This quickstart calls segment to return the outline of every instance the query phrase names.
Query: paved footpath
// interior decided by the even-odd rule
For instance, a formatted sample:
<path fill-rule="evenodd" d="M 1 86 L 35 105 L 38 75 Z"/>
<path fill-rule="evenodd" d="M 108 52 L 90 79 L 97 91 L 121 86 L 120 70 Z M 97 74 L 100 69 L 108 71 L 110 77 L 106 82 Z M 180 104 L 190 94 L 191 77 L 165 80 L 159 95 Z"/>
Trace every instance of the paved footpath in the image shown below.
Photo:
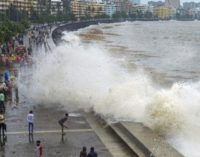
<path fill-rule="evenodd" d="M 66 130 L 66 134 L 63 139 L 61 137 L 60 128 L 58 124 L 58 119 L 62 118 L 65 113 L 65 110 L 56 106 L 53 107 L 40 105 L 32 105 L 24 103 L 19 104 L 18 108 L 12 110 L 8 104 L 6 111 L 6 120 L 8 133 L 7 134 L 7 141 L 5 145 L 0 147 L 0 157 L 35 157 L 35 140 L 41 140 L 43 147 L 43 157 L 78 157 L 82 146 L 87 146 L 88 150 L 92 146 L 94 146 L 100 157 L 112 157 L 112 156 L 101 142 L 97 136 L 94 131 L 89 125 L 81 113 L 70 113 L 68 122 L 66 123 L 69 128 Z M 27 128 L 26 117 L 29 110 L 33 110 L 35 117 L 35 126 L 34 143 L 30 143 L 27 132 Z"/>

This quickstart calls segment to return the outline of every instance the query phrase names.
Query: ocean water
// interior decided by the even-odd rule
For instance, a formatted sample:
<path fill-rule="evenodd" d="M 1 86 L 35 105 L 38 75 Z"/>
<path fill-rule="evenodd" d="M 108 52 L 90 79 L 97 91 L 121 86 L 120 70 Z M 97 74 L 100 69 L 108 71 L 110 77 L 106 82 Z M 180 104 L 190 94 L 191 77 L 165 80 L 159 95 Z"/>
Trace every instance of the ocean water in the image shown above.
<path fill-rule="evenodd" d="M 81 109 L 87 111 L 92 110 L 108 119 L 110 122 L 121 121 L 132 121 L 141 122 L 166 138 L 168 142 L 184 155 L 190 157 L 198 157 L 200 146 L 200 84 L 199 80 L 200 74 L 199 68 L 200 54 L 200 22 L 196 21 L 188 22 L 167 21 L 157 22 L 129 22 L 109 24 L 100 24 L 96 26 L 91 26 L 75 32 L 65 32 L 63 36 L 64 42 L 59 46 L 53 49 L 51 53 L 46 53 L 42 50 L 35 55 L 34 64 L 31 68 L 22 69 L 19 80 L 20 90 L 22 94 L 35 103 L 40 103 L 48 105 L 53 104 L 59 104 L 64 106 L 70 111 Z"/>

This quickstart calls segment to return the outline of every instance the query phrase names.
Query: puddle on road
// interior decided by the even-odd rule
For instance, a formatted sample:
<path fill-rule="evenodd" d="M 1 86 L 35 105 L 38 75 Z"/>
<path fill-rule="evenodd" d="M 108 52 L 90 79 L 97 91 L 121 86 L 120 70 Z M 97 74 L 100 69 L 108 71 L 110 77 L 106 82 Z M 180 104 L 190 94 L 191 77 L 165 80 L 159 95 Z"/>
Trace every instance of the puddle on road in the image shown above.
<path fill-rule="evenodd" d="M 69 113 L 69 116 L 72 117 L 80 117 L 83 116 L 79 113 Z"/>
<path fill-rule="evenodd" d="M 74 121 L 74 123 L 82 124 L 86 124 L 86 122 L 84 121 Z"/>

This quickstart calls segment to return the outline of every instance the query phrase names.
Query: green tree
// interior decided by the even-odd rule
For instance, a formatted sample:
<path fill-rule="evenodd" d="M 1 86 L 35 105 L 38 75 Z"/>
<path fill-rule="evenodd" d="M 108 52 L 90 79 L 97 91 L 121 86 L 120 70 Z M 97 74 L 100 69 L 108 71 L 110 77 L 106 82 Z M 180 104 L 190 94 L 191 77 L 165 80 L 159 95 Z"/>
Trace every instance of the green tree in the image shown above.
<path fill-rule="evenodd" d="M 144 14 L 143 14 L 142 10 L 137 10 L 137 17 L 139 18 L 143 18 Z"/>
<path fill-rule="evenodd" d="M 24 19 L 25 20 L 22 20 L 20 24 L 23 25 L 24 28 L 27 29 L 30 27 L 30 22 L 29 21 Z"/>
<path fill-rule="evenodd" d="M 137 15 L 136 13 L 132 13 L 128 16 L 131 16 L 129 17 L 134 19 L 138 16 Z"/>
<path fill-rule="evenodd" d="M 152 18 L 153 16 L 152 12 L 148 11 L 147 10 L 144 14 L 144 17 L 147 18 Z"/>
<path fill-rule="evenodd" d="M 126 12 L 122 11 L 121 14 L 122 19 L 123 18 L 127 18 L 128 16 Z"/>
<path fill-rule="evenodd" d="M 113 18 L 121 18 L 121 16 L 120 12 L 117 12 L 113 14 L 112 17 Z"/>
<path fill-rule="evenodd" d="M 5 14 L 4 13 L 0 13 L 0 21 L 5 21 L 7 18 Z"/>

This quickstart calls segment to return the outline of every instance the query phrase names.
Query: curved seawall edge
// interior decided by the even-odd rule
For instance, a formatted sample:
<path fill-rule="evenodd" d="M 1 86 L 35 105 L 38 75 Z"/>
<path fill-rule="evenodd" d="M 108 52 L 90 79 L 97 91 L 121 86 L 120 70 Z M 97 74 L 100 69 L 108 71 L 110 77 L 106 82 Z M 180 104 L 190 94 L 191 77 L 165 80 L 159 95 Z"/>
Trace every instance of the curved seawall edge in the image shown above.
<path fill-rule="evenodd" d="M 102 19 L 100 20 L 93 20 L 87 21 L 71 22 L 67 23 L 59 26 L 53 30 L 52 34 L 52 38 L 55 44 L 58 45 L 61 41 L 62 33 L 65 31 L 75 31 L 81 28 L 83 28 L 87 27 L 91 25 L 96 25 L 100 23 L 111 23 L 124 22 L 127 20 L 123 19 Z"/>

